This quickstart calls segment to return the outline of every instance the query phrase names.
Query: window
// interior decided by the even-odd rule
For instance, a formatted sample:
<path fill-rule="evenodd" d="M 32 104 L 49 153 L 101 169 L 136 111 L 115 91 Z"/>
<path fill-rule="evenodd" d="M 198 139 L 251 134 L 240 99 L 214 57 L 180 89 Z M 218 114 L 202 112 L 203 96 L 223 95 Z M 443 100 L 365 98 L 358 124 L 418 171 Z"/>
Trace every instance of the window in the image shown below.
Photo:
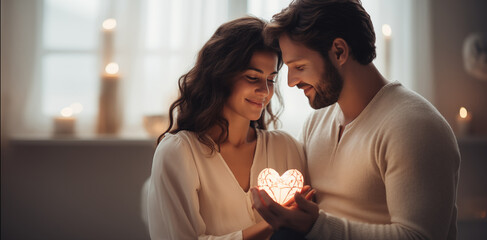
<path fill-rule="evenodd" d="M 245 14 L 257 16 L 268 20 L 276 13 L 287 6 L 291 0 L 248 0 L 244 2 L 237 0 L 139 0 L 44 0 L 40 1 L 9 1 L 7 7 L 13 10 L 6 25 L 11 43 L 9 49 L 9 97 L 12 103 L 9 113 L 13 133 L 31 132 L 46 133 L 51 132 L 53 118 L 65 107 L 77 102 L 82 104 L 84 110 L 78 115 L 77 129 L 79 133 L 95 133 L 101 75 L 104 67 L 102 61 L 104 36 L 100 25 L 106 18 L 115 18 L 117 22 L 113 42 L 114 50 L 113 59 L 120 65 L 120 102 L 123 106 L 123 133 L 144 133 L 142 121 L 145 115 L 166 114 L 170 104 L 177 96 L 177 79 L 193 65 L 198 51 L 220 24 Z M 371 16 L 376 32 L 377 59 L 373 61 L 380 71 L 384 72 L 385 61 L 384 40 L 381 30 L 382 25 L 388 23 L 392 29 L 390 68 L 390 81 L 397 80 L 414 90 L 418 90 L 418 79 L 430 79 L 429 68 L 427 14 L 428 1 L 370 0 L 362 0 L 363 5 Z M 287 87 L 287 69 L 285 65 L 280 72 L 280 88 L 285 100 L 285 109 L 281 116 L 282 128 L 297 137 L 306 116 L 313 111 L 300 90 Z M 414 28 L 419 21 L 422 27 Z"/>
<path fill-rule="evenodd" d="M 96 0 L 73 0 L 69 1 L 59 0 L 45 0 L 43 7 L 42 47 L 40 60 L 41 70 L 41 98 L 39 102 L 43 116 L 55 116 L 65 107 L 78 102 L 84 106 L 83 115 L 93 118 L 97 113 L 98 85 L 98 79 L 100 71 L 99 62 L 99 43 L 100 37 L 99 31 L 100 27 L 98 23 L 100 10 L 100 3 Z"/>

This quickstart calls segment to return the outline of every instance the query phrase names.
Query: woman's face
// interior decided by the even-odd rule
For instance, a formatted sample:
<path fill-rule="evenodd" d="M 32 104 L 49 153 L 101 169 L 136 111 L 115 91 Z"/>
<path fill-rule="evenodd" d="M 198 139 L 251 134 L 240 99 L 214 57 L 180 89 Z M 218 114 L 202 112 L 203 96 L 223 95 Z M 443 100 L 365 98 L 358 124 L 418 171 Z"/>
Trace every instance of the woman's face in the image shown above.
<path fill-rule="evenodd" d="M 277 64 L 278 58 L 275 53 L 263 51 L 258 51 L 253 54 L 248 68 L 236 77 L 232 93 L 224 107 L 224 116 L 229 120 L 235 118 L 243 118 L 249 120 L 258 120 L 260 117 L 262 112 L 270 101 L 274 92 L 274 83 L 277 72 Z"/>

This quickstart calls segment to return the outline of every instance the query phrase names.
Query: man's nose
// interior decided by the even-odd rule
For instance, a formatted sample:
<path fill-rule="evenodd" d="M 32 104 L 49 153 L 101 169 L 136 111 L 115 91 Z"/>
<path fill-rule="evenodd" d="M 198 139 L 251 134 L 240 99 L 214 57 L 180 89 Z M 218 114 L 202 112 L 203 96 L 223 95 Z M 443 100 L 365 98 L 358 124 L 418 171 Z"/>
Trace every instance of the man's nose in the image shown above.
<path fill-rule="evenodd" d="M 294 74 L 290 71 L 288 71 L 288 86 L 291 87 L 292 87 L 296 86 L 299 82 L 299 81 L 295 74 Z"/>

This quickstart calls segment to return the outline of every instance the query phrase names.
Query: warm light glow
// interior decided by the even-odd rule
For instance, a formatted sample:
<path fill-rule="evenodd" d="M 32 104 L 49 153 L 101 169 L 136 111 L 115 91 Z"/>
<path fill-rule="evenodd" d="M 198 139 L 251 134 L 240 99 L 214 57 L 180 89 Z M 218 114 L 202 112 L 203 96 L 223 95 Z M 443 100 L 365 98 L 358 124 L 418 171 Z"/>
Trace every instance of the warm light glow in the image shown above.
<path fill-rule="evenodd" d="M 73 114 L 73 109 L 70 107 L 66 107 L 62 109 L 60 113 L 62 115 L 60 116 L 67 117 L 71 117 Z"/>
<path fill-rule="evenodd" d="M 74 114 L 79 114 L 83 109 L 83 107 L 81 103 L 77 102 L 72 104 L 71 103 L 70 107 L 73 111 Z"/>
<path fill-rule="evenodd" d="M 484 219 L 487 217 L 487 211 L 485 210 L 483 212 L 482 210 L 480 216 L 483 220 Z"/>
<path fill-rule="evenodd" d="M 118 73 L 119 69 L 119 67 L 117 63 L 111 62 L 113 63 L 109 63 L 105 68 L 106 73 L 110 74 L 114 74 Z"/>
<path fill-rule="evenodd" d="M 117 25 L 117 23 L 115 19 L 111 18 L 104 20 L 102 25 L 105 30 L 113 30 Z"/>
<path fill-rule="evenodd" d="M 468 115 L 468 113 L 465 107 L 461 107 L 459 113 L 460 117 L 462 118 L 466 118 Z"/>
<path fill-rule="evenodd" d="M 385 24 L 382 27 L 382 32 L 384 36 L 389 37 L 390 37 L 392 33 L 392 30 L 390 26 L 391 25 Z"/>
<path fill-rule="evenodd" d="M 299 171 L 295 169 L 291 169 L 287 171 L 281 176 L 272 168 L 264 168 L 260 173 L 258 177 L 258 185 L 259 189 L 264 189 L 273 200 L 280 204 L 284 204 L 292 198 L 296 192 L 300 192 L 303 187 L 304 181 L 303 175 Z"/>

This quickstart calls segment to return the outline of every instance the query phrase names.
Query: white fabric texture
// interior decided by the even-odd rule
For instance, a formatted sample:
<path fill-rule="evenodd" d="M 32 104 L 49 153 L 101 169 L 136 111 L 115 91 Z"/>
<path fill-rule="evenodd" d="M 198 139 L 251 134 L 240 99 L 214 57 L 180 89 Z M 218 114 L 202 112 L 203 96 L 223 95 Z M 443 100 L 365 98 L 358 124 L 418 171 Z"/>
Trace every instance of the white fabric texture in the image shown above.
<path fill-rule="evenodd" d="M 431 104 L 419 95 L 394 82 L 388 84 L 381 89 L 355 120 L 345 126 L 340 141 L 338 135 L 342 113 L 338 103 L 317 111 L 308 119 L 302 134 L 312 187 L 317 190 L 317 201 L 321 210 L 320 215 L 307 237 L 311 239 L 456 239 L 456 196 L 460 159 L 457 142 L 447 122 Z"/>
<path fill-rule="evenodd" d="M 166 134 L 164 139 L 159 143 L 154 156 L 148 196 L 148 206 L 149 228 L 151 239 L 242 239 L 242 230 L 260 221 L 261 217 L 252 207 L 250 192 L 246 192 L 242 189 L 224 160 L 218 152 L 210 155 L 209 148 L 200 142 L 194 133 L 186 131 L 182 131 L 176 134 Z M 257 142 L 250 177 L 250 186 L 257 186 L 257 177 L 261 170 L 268 167 L 274 168 L 280 175 L 289 169 L 299 169 L 306 177 L 304 152 L 301 145 L 291 136 L 281 131 L 269 131 L 257 130 Z"/>

